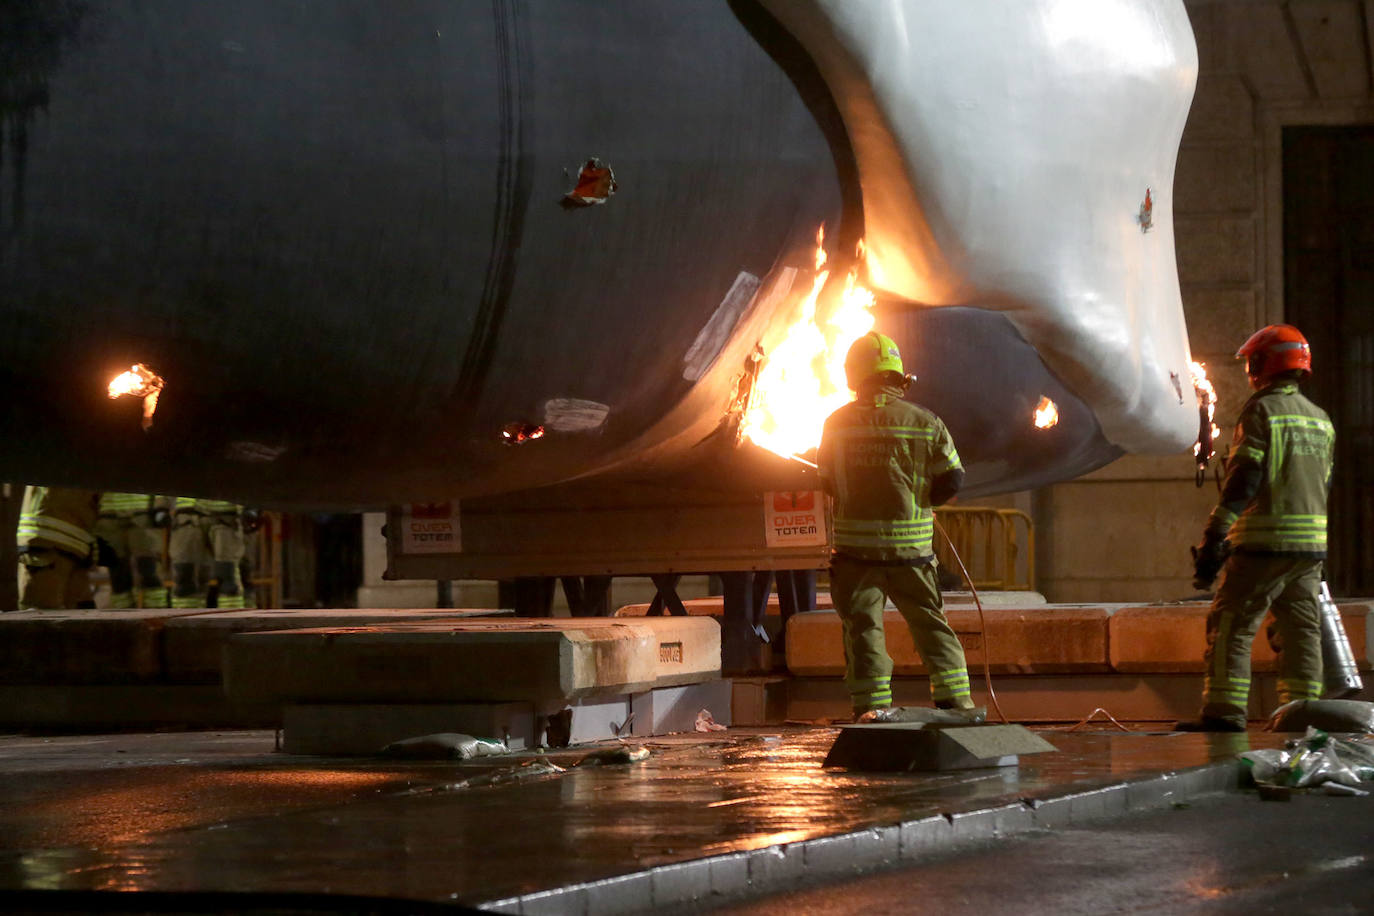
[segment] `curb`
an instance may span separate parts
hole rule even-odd
[[[992,839],[1074,826],[1160,808],[1208,795],[1241,791],[1239,763],[1226,761],[1045,798],[1028,797],[978,810],[929,815],[901,823],[659,866],[604,879],[471,904],[487,912],[513,914],[556,914],[564,916],[637,913],[702,903],[715,904],[796,888],[800,882],[830,881],[916,863],[933,854]]]

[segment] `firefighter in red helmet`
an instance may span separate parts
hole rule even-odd
[[[1284,645],[1277,689],[1281,701],[1320,698],[1323,689],[1319,597],[1322,564],[1326,553],[1326,517],[1335,433],[1328,415],[1299,392],[1298,383],[1311,373],[1310,347],[1302,334],[1290,325],[1270,325],[1253,334],[1235,354],[1244,360],[1253,394],[1241,410],[1226,464],[1226,477],[1219,502],[1210,515],[1200,544],[1194,548],[1195,586],[1207,589],[1221,574],[1207,621],[1206,671],[1200,720],[1178,724],[1184,730],[1245,731],[1250,681],[1250,647],[1261,620],[1272,609]]]

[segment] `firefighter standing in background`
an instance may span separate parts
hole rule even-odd
[[[1240,732],[1246,729],[1252,640],[1263,617],[1272,608],[1284,649],[1280,662],[1278,693],[1281,702],[1319,698],[1323,692],[1319,595],[1322,565],[1326,552],[1326,514],[1334,447],[1334,429],[1327,414],[1299,392],[1297,383],[1311,371],[1310,347],[1301,333],[1289,325],[1270,325],[1252,335],[1235,355],[1246,358],[1249,382],[1255,393],[1242,408],[1229,453],[1221,498],[1208,519],[1201,544],[1194,549],[1195,586],[1206,589],[1221,574],[1208,617],[1203,705],[1199,720],[1177,724],[1183,730]]]
[[[952,440],[942,421],[932,412],[902,399],[907,380],[896,343],[875,331],[859,339],[848,351],[845,364],[847,380],[858,399],[834,412],[826,421],[817,458],[823,485],[833,498],[834,544],[830,572],[832,601],[842,620],[847,667],[846,680],[856,721],[870,721],[891,704],[892,661],[886,650],[883,623],[884,602],[889,595],[905,619],[930,676],[932,699],[939,708],[973,710],[964,651],[943,612],[933,549],[933,507],[955,496],[965,476]]]
[[[168,606],[169,594],[164,582],[162,566],[164,518],[168,512],[155,495],[106,491],[101,498],[99,518],[92,533],[109,546],[108,568],[111,592],[110,605],[111,609],[142,608],[164,608]]]
[[[17,533],[19,557],[19,608],[24,609],[65,609],[94,607],[89,571],[96,557],[96,537],[91,533],[99,512],[100,491],[30,486],[25,491]]]
[[[207,607],[210,577],[218,581],[217,607],[223,609],[242,609],[244,602],[240,563],[244,556],[244,534],[241,521],[242,507],[229,501],[178,497],[174,501],[173,524],[169,547],[174,583],[171,605],[174,609]]]

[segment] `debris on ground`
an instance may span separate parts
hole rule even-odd
[[[545,760],[535,759],[520,764],[488,771],[456,782],[408,790],[402,794],[413,795],[429,795],[490,786],[501,786],[526,782],[548,776],[559,775],[566,772],[566,768]]]
[[[649,748],[641,746],[633,747],[622,745],[594,750],[578,760],[573,766],[596,766],[628,764],[643,761],[650,756]]]
[[[1262,789],[1261,797],[1267,800],[1286,800],[1284,792],[1263,791],[1269,789],[1302,789],[1322,787],[1327,794],[1365,795],[1374,783],[1374,740],[1363,736],[1333,735],[1310,726],[1302,738],[1289,740],[1283,749],[1265,749],[1242,752],[1239,756],[1256,785]]]
[[[443,759],[466,760],[478,757],[506,753],[508,749],[504,742],[491,739],[477,738],[470,735],[458,733],[436,733],[400,740],[387,745],[380,751],[383,756],[405,759]]]
[[[694,730],[698,732],[722,731],[726,730],[726,726],[717,723],[708,709],[702,709],[698,713],[695,720]]]

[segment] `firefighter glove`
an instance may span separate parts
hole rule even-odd
[[[1208,532],[1200,544],[1191,548],[1194,565],[1194,575],[1193,586],[1201,591],[1211,587],[1225,562],[1228,553],[1226,541]]]

